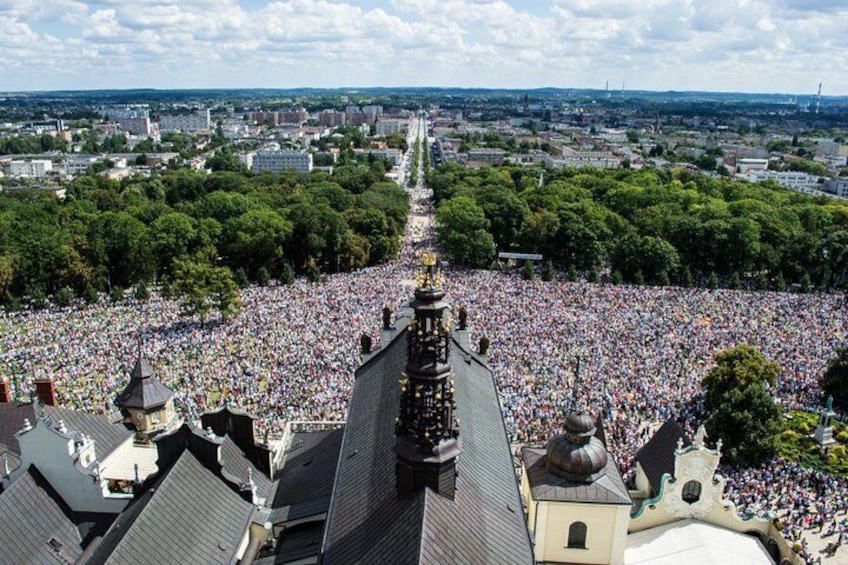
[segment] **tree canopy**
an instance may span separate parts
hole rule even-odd
[[[771,396],[760,384],[750,384],[744,387],[732,389],[724,396],[720,405],[715,409],[704,425],[711,438],[720,438],[723,442],[723,461],[728,464],[754,466],[761,464],[777,452],[779,435],[782,430],[780,409]]]
[[[224,170],[210,174],[186,169],[169,170],[146,178],[139,176],[117,181],[94,175],[81,177],[68,184],[64,201],[40,192],[17,191],[0,193],[0,299],[10,304],[23,297],[45,297],[65,288],[80,297],[87,288],[105,292],[113,287],[130,288],[142,282],[164,282],[174,277],[178,262],[195,261],[199,255],[212,268],[225,268],[252,281],[289,278],[291,273],[326,272],[359,268],[384,261],[398,253],[409,209],[408,199],[401,187],[385,180],[383,163],[377,161],[368,165],[352,162],[336,169],[338,175],[321,172],[253,175],[242,170]]]
[[[822,378],[821,387],[825,394],[832,395],[836,405],[844,410],[848,408],[848,347],[842,347],[837,350],[835,357],[829,360],[827,369]]]
[[[781,410],[766,387],[774,385],[781,368],[775,363],[768,361],[759,351],[745,344],[721,351],[715,358],[716,365],[703,380],[708,404],[712,411],[704,426],[712,438],[719,438],[724,442],[724,461],[734,465],[758,465],[776,453],[779,434],[782,430]]]
[[[713,273],[722,285],[737,279],[741,286],[754,287],[761,278],[770,286],[811,281],[814,286],[848,287],[848,203],[796,193],[771,182],[756,184],[711,177],[678,169],[668,171],[579,169],[546,170],[540,185],[542,170],[512,165],[471,169],[455,163],[446,163],[426,176],[439,208],[461,197],[464,204],[474,203],[489,222],[479,228],[490,235],[498,251],[539,253],[564,268],[617,272],[626,283],[642,279],[649,284],[706,283]],[[469,265],[484,263],[478,257],[466,256]],[[438,233],[444,247],[448,230],[442,229]]]
[[[724,396],[733,390],[742,389],[752,384],[774,386],[780,370],[779,364],[767,360],[761,352],[750,345],[743,344],[719,352],[715,357],[715,365],[703,379],[702,384],[706,391],[707,399],[710,406],[715,407],[720,405]]]

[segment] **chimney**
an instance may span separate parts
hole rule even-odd
[[[39,399],[43,404],[51,406],[56,406],[56,401],[55,384],[53,378],[36,378],[35,381],[36,393]]]
[[[4,377],[0,377],[0,403],[12,403],[12,393],[11,386],[7,377],[3,376]]]

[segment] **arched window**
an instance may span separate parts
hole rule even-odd
[[[569,528],[568,541],[567,548],[586,549],[587,525],[582,522],[573,522]]]
[[[682,499],[686,502],[690,504],[697,502],[700,498],[702,487],[700,482],[692,480],[684,484],[682,492]]]

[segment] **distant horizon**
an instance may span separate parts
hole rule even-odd
[[[665,0],[138,0],[49,0],[5,0],[0,3],[0,59],[0,85],[7,92],[37,92],[144,89],[225,89],[358,88],[344,84],[397,85],[524,90],[550,85],[584,85],[567,88],[603,90],[607,83],[612,91],[691,92],[814,95],[822,83],[822,96],[848,96],[848,36],[845,32],[848,4],[838,0],[752,0],[744,7],[701,0],[676,3]]]
[[[414,86],[410,85],[388,86],[358,86],[238,86],[176,87],[150,86],[103,88],[67,88],[43,90],[0,90],[0,96],[19,94],[84,93],[109,92],[196,92],[270,91],[290,92],[303,91],[340,91],[349,93],[375,91],[399,91],[422,90],[445,91],[485,91],[524,92],[547,91],[570,91],[607,93],[618,96],[629,93],[662,94],[699,94],[728,96],[736,94],[747,96],[782,96],[812,98],[817,97],[817,92],[746,91],[738,90],[690,90],[668,89],[609,89],[593,87],[574,86],[502,87],[478,86]],[[848,94],[822,94],[821,99],[837,99],[848,98]]]

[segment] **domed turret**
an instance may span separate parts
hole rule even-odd
[[[569,415],[566,421],[566,430],[549,441],[546,450],[546,466],[549,471],[568,480],[583,482],[593,482],[605,474],[608,457],[605,446],[595,435],[596,429],[591,416],[584,412],[577,412]]]

